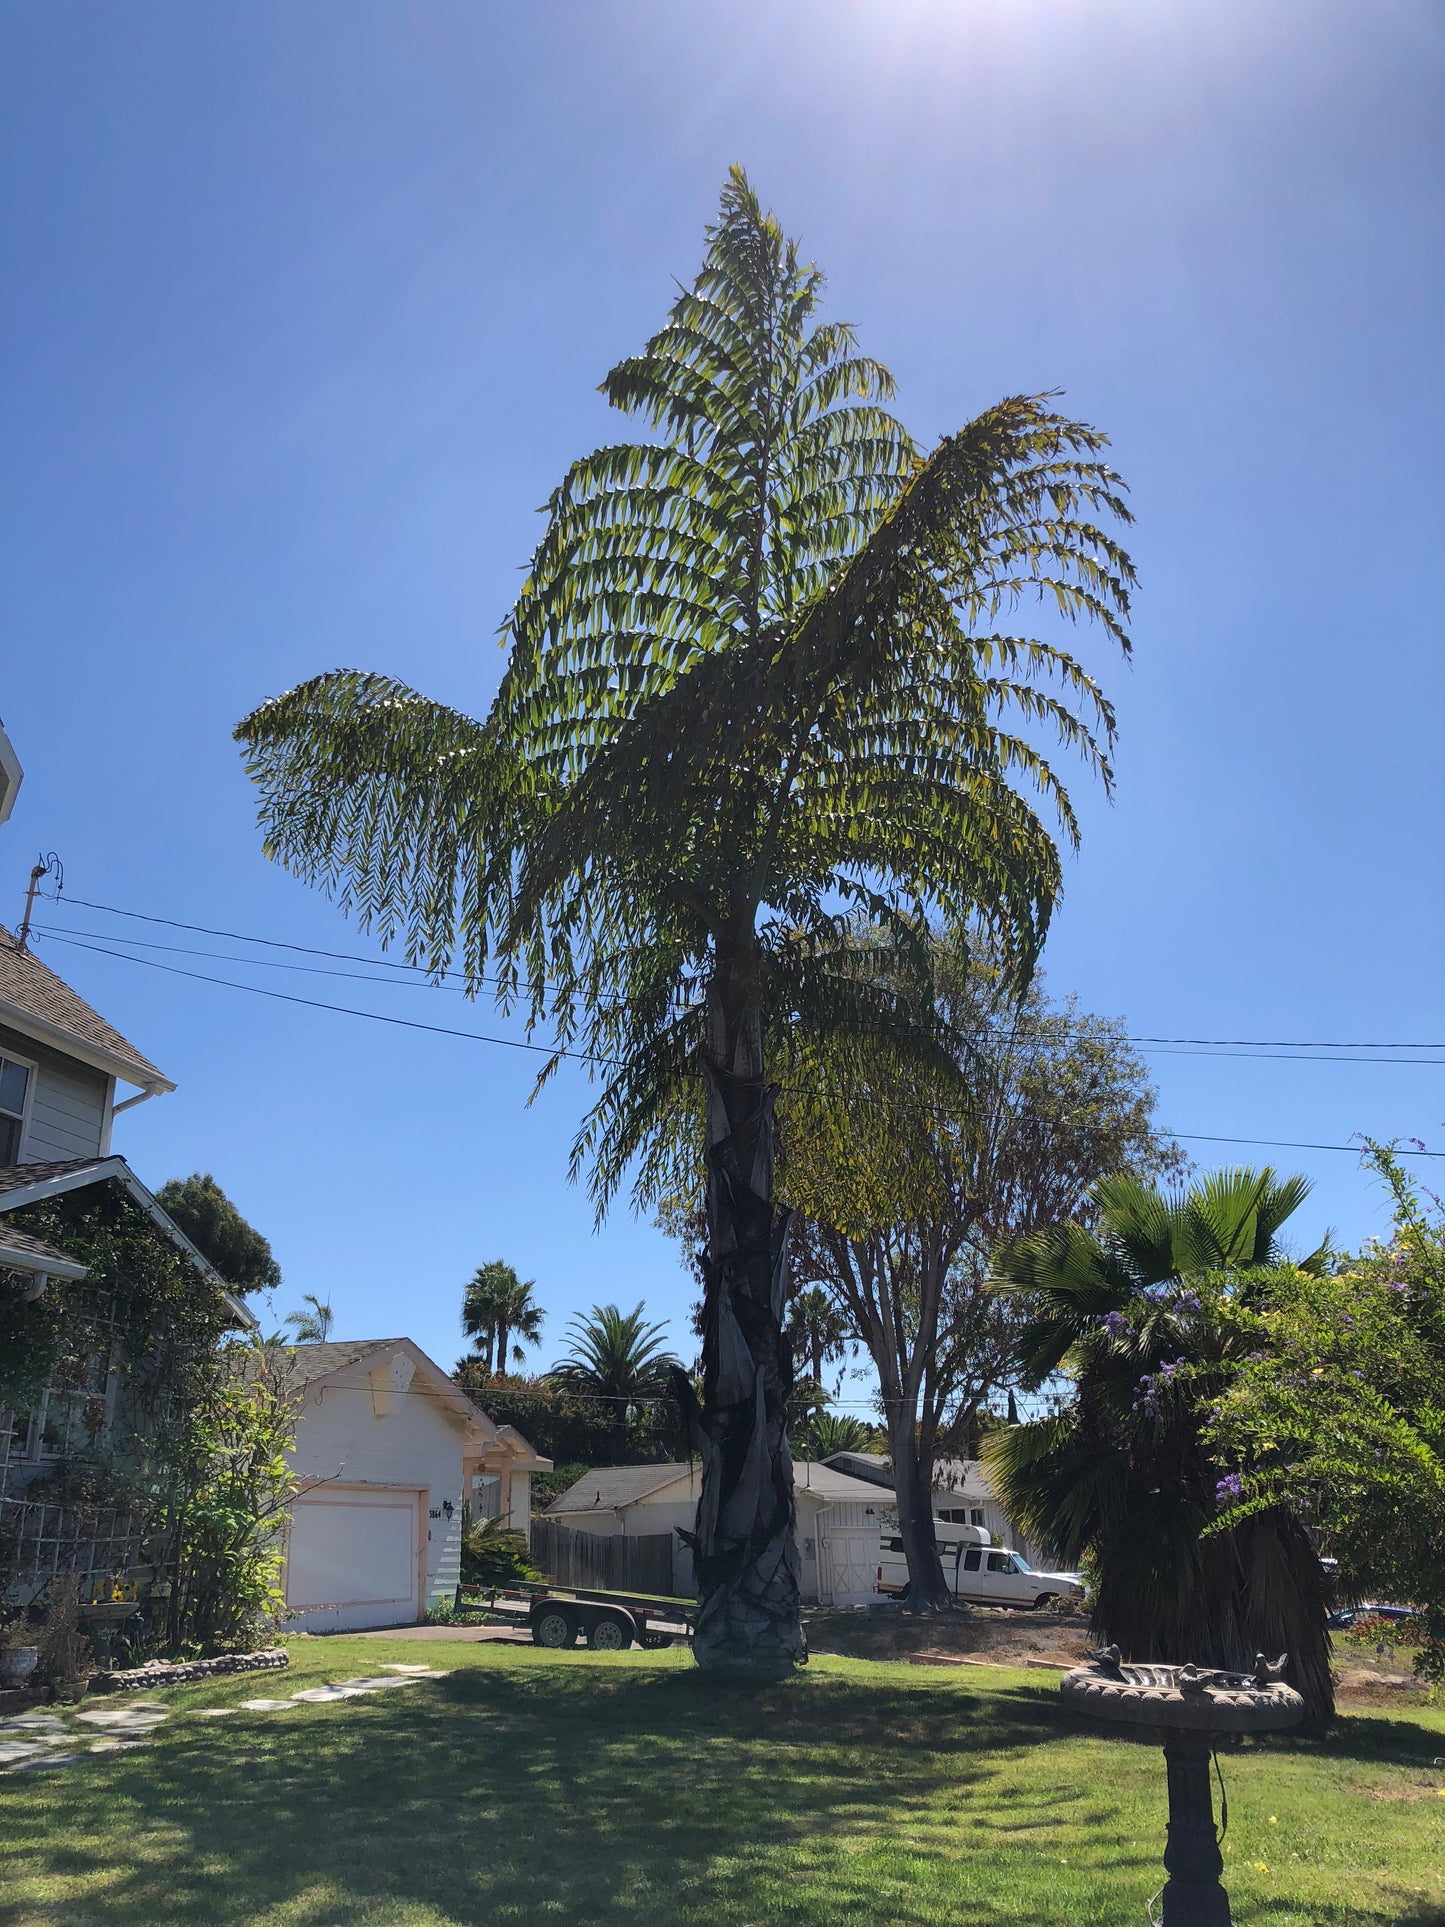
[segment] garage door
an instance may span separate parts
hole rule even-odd
[[[820,1512],[820,1602],[838,1607],[876,1602],[877,1567],[880,1556],[880,1529],[875,1507],[858,1503],[839,1503]]]
[[[286,1589],[288,1607],[313,1629],[349,1629],[413,1622],[420,1618],[418,1544],[418,1495],[407,1492],[328,1489],[325,1494],[298,1500],[292,1511]]]

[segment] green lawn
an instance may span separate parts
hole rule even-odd
[[[1053,1676],[988,1669],[937,1670],[821,1657],[798,1679],[748,1694],[698,1673],[684,1651],[610,1656],[448,1643],[296,1641],[291,1671],[176,1690],[162,1697],[179,1711],[149,1750],[86,1758],[66,1772],[0,1777],[0,1922],[149,1927],[168,1922],[335,1923],[795,1923],[797,1927],[932,1923],[1138,1924],[1162,1876],[1163,1762],[1154,1749],[1066,1723]],[[1418,1710],[1389,1717],[1345,1716],[1327,1748],[1275,1744],[1225,1758],[1231,1813],[1225,1851],[1237,1922],[1299,1927],[1308,1923],[1445,1922],[1445,1715]],[[373,1670],[386,1659],[455,1668],[448,1677],[362,1700],[210,1721],[183,1712]]]

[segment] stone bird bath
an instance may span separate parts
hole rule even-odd
[[[1204,1670],[1190,1665],[1122,1664],[1116,1646],[1096,1654],[1091,1665],[1070,1670],[1061,1680],[1062,1701],[1073,1712],[1155,1729],[1166,1760],[1169,1814],[1164,1864],[1169,1877],[1162,1891],[1162,1927],[1229,1927],[1232,1919],[1227,1893],[1220,1881],[1223,1863],[1213,1817],[1209,1770],[1211,1754],[1219,1735],[1286,1728],[1300,1721],[1305,1707],[1301,1696],[1281,1680],[1287,1657],[1269,1663],[1259,1655],[1253,1674]]]

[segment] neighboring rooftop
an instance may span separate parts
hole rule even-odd
[[[0,726],[0,824],[4,823],[10,815],[23,778],[23,770],[1,723]]]
[[[51,1045],[104,1072],[157,1093],[173,1091],[176,1085],[28,949],[22,951],[15,937],[0,925],[0,1022],[32,1039]]]
[[[671,1462],[659,1464],[596,1468],[579,1479],[547,1509],[549,1515],[612,1511],[638,1503],[663,1488],[688,1477],[697,1463]],[[794,1488],[831,1501],[887,1503],[890,1495],[871,1482],[866,1483],[833,1466],[818,1462],[806,1463],[794,1460]]]
[[[379,1351],[408,1343],[403,1338],[394,1337],[360,1340],[294,1344],[292,1372],[296,1384],[303,1385],[341,1369]]]
[[[632,1503],[688,1474],[690,1465],[681,1461],[655,1464],[598,1468],[586,1474],[547,1508],[549,1514],[612,1510]]]

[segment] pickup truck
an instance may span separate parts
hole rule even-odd
[[[935,1537],[946,1581],[957,1598],[975,1604],[1044,1609],[1061,1599],[1082,1599],[1086,1588],[1079,1574],[1034,1570],[1023,1556],[1010,1548],[993,1545],[984,1528],[949,1526],[940,1522],[935,1527]],[[902,1538],[884,1533],[877,1583],[879,1592],[901,1592],[909,1583]]]

